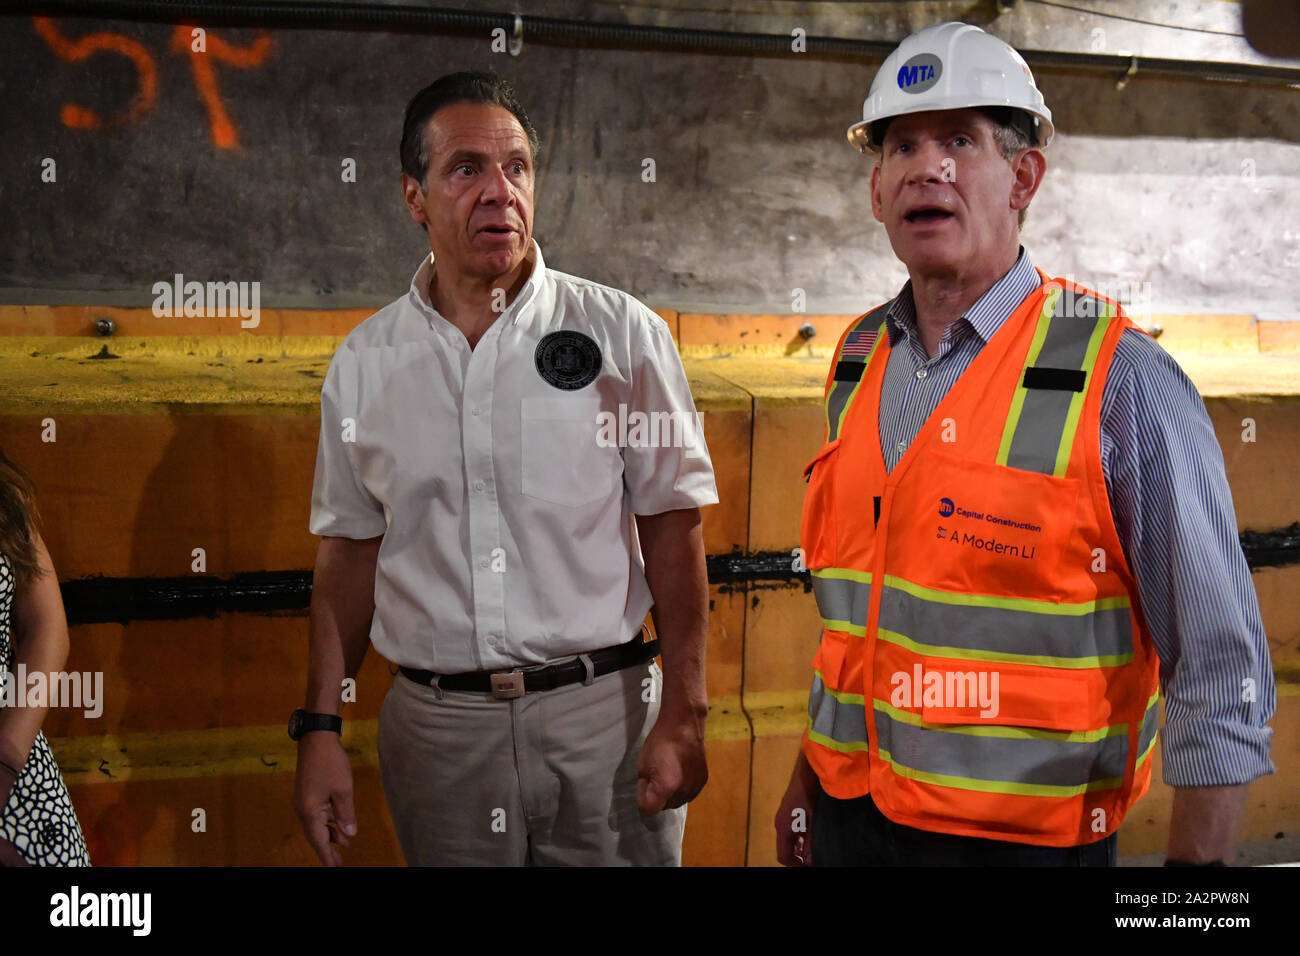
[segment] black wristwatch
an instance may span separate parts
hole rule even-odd
[[[293,712],[289,720],[288,733],[292,740],[297,741],[305,734],[312,731],[329,730],[341,734],[342,724],[342,718],[337,715],[308,712],[300,708]]]

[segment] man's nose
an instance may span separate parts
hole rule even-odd
[[[935,183],[944,181],[943,152],[938,145],[932,142],[917,144],[908,159],[907,182],[913,184]]]
[[[498,166],[491,166],[485,174],[485,180],[481,200],[484,202],[501,204],[510,201],[513,195],[512,190],[512,184],[502,168]]]

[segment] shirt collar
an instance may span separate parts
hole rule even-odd
[[[960,316],[957,321],[965,321],[986,344],[1021,302],[1042,283],[1041,277],[1033,265],[1025,249],[1021,246],[1018,258],[1013,267]],[[916,312],[910,278],[886,311],[891,347],[907,334],[916,334]]]
[[[447,321],[432,305],[428,296],[428,291],[435,267],[434,256],[432,252],[422,260],[411,281],[409,293],[410,301],[425,318],[431,328],[435,326],[435,320]],[[531,242],[531,256],[534,262],[531,274],[502,317],[509,317],[512,324],[517,322],[527,307],[536,296],[545,275],[545,263],[538,243],[534,238]]]

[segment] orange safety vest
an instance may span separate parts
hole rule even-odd
[[[958,378],[890,474],[884,467],[878,427],[881,389],[890,349],[883,305],[852,324],[841,339],[826,388],[827,440],[809,466],[800,538],[823,625],[802,748],[826,793],[844,800],[871,794],[880,811],[897,823],[932,831],[1049,846],[1078,846],[1108,837],[1148,787],[1158,712],[1158,659],[1138,606],[1136,586],[1113,521],[1100,455],[1100,411],[1105,379],[1119,336],[1132,325],[1116,304],[1064,279],[1052,279],[1028,296]]]

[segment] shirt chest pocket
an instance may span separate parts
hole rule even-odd
[[[550,397],[523,399],[521,403],[521,484],[524,495],[567,507],[577,507],[609,498],[622,472],[623,462],[616,442],[600,441],[604,436],[600,419],[601,407],[599,398]]]

